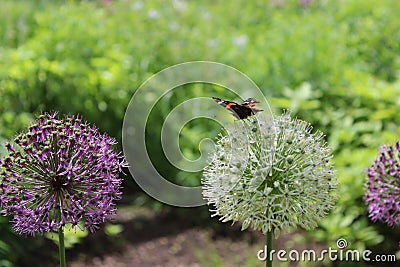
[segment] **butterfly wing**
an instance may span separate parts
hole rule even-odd
[[[261,103],[253,98],[249,98],[242,103],[243,106],[252,107],[259,103]]]
[[[249,108],[231,101],[226,101],[219,98],[217,98],[213,97],[213,100],[217,102],[220,105],[224,107],[230,111],[235,118],[240,119],[244,119],[252,115],[253,114],[251,108]]]
[[[244,106],[251,109],[253,114],[255,114],[255,113],[263,111],[262,109],[255,108],[254,106],[259,103],[261,103],[253,98],[249,98],[243,102],[242,106]]]
[[[231,111],[232,115],[238,119],[245,119],[254,114],[251,108],[241,105],[239,105],[235,103],[237,105],[233,105],[228,109]]]

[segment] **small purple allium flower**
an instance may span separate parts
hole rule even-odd
[[[65,116],[61,119],[56,118],[57,113],[46,113],[39,116],[37,120],[30,126],[28,131],[20,133],[13,142],[17,145],[7,144],[8,155],[0,163],[0,205],[2,209],[1,214],[13,217],[12,222],[15,230],[21,234],[33,235],[58,230],[68,224],[75,228],[80,221],[84,222],[84,228],[92,232],[96,230],[100,224],[115,213],[115,201],[121,198],[121,180],[118,175],[127,164],[122,154],[113,150],[111,146],[117,143],[114,139],[105,134],[100,134],[97,128],[88,124],[79,116]]]
[[[312,0],[300,0],[298,1],[301,6],[303,7],[307,7],[311,5],[312,4]]]
[[[369,179],[366,184],[367,190],[364,199],[368,207],[370,219],[374,222],[378,220],[387,223],[389,226],[400,225],[400,144],[398,141],[395,146],[382,146],[380,150],[378,158],[376,159],[371,167],[367,169]]]

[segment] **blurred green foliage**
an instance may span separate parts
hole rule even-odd
[[[87,230],[83,230],[82,224],[72,230],[71,225],[66,225],[64,232],[65,237],[64,235],[65,248],[68,249],[72,248],[74,245],[79,243],[81,238],[82,238],[86,237],[89,233],[89,231]],[[47,238],[51,240],[58,246],[59,242],[59,238],[57,233],[47,233],[45,234],[46,238]]]
[[[311,123],[326,133],[328,142],[334,151],[340,186],[340,197],[336,209],[321,223],[321,227],[310,233],[313,238],[333,246],[339,237],[345,237],[352,248],[363,248],[385,243],[381,250],[394,252],[400,235],[398,228],[387,230],[386,226],[370,223],[362,196],[364,192],[365,170],[376,156],[380,144],[395,142],[399,138],[400,107],[400,22],[398,18],[400,2],[396,0],[354,0],[332,1],[316,0],[304,5],[298,0],[284,1],[193,1],[173,0],[164,2],[123,0],[106,3],[102,1],[22,1],[3,0],[0,9],[0,141],[9,138],[29,124],[34,114],[47,110],[57,110],[63,113],[79,113],[102,130],[120,139],[123,115],[131,97],[140,84],[153,74],[171,65],[192,60],[208,60],[220,62],[235,67],[250,77],[265,93],[273,110],[278,113],[284,108],[291,109],[296,116]],[[146,135],[153,140],[159,140],[162,122],[173,107],[187,99],[200,96],[234,99],[233,95],[211,85],[187,85],[188,90],[178,90],[158,103],[149,119]],[[219,130],[219,125],[198,120],[190,123],[182,129],[180,145],[185,155],[193,159],[199,155],[197,142],[203,137],[214,137]],[[153,161],[161,173],[166,175],[175,183],[199,184],[201,173],[190,174],[184,173],[167,164],[159,141],[147,145]],[[7,252],[11,239],[2,234],[0,245],[0,253]],[[7,229],[2,222],[1,231]]]

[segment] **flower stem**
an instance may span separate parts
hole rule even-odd
[[[272,231],[268,231],[266,234],[266,248],[267,246],[266,253],[266,267],[272,267],[272,259],[271,255],[272,245]]]
[[[64,232],[62,227],[60,227],[59,231],[58,229],[59,241],[59,251],[60,267],[66,267],[65,247],[64,242]]]

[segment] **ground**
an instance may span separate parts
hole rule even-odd
[[[259,232],[248,230],[241,232],[239,224],[232,225],[228,223],[221,224],[215,217],[215,222],[211,226],[202,222],[198,223],[194,218],[197,212],[186,212],[190,218],[185,218],[185,211],[178,214],[171,212],[156,215],[146,210],[119,209],[118,215],[113,224],[123,224],[123,231],[117,236],[108,236],[102,231],[89,236],[83,242],[67,252],[69,266],[74,267],[92,266],[113,267],[188,267],[255,266],[266,266],[257,257],[257,252],[263,248],[266,238]],[[275,248],[286,248],[293,245],[292,239],[294,234],[280,236],[274,243]],[[280,266],[297,266],[293,263]]]

